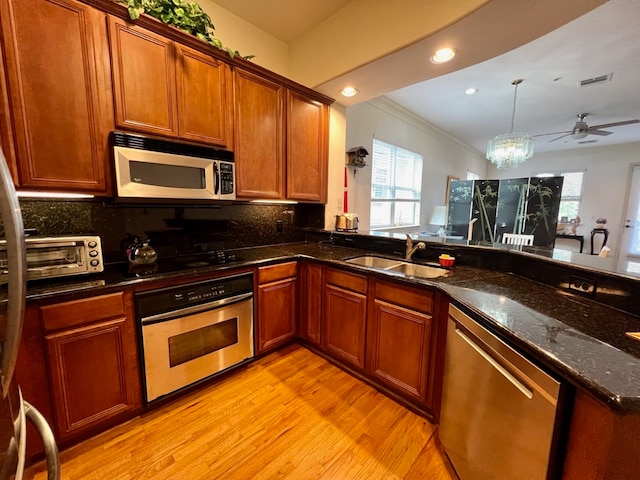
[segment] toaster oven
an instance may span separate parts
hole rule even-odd
[[[74,275],[102,272],[104,269],[100,236],[66,236],[44,237],[25,237],[26,247],[27,279],[53,278]],[[6,243],[3,239],[0,243],[0,276],[8,273],[8,267]]]

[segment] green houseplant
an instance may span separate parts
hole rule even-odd
[[[214,26],[210,18],[197,3],[183,0],[114,0],[127,6],[130,18],[135,21],[143,12],[165,23],[187,32],[217,48],[226,51],[230,57],[240,56],[245,59],[253,58],[253,55],[243,56],[236,50],[223,46],[220,40],[214,37]]]

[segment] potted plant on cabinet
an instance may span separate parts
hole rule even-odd
[[[238,56],[244,59],[252,59],[254,55],[243,56],[236,50],[224,46],[220,40],[214,37],[214,26],[208,14],[196,3],[183,0],[114,0],[126,5],[131,19],[136,20],[143,13],[158,19],[162,22],[187,32],[219,49],[227,52],[231,58]]]

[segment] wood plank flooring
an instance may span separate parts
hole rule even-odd
[[[303,347],[294,345],[265,357],[218,383],[207,386],[73,447],[61,453],[63,480],[113,480],[168,479],[176,480],[247,479],[413,479],[450,480],[455,478],[446,459],[437,446],[434,435],[436,427]],[[36,464],[25,473],[25,479],[46,479],[43,464]]]

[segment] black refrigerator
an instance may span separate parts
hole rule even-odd
[[[13,378],[23,326],[26,292],[26,251],[23,225],[20,207],[11,176],[4,155],[0,148],[0,232],[4,238],[6,258],[0,258],[0,383],[2,397],[0,404],[0,480],[22,480],[25,465],[26,449],[26,422],[31,421],[42,438],[47,464],[48,480],[58,480],[60,476],[60,467],[57,447],[51,429],[42,415],[22,397],[19,387]]]

